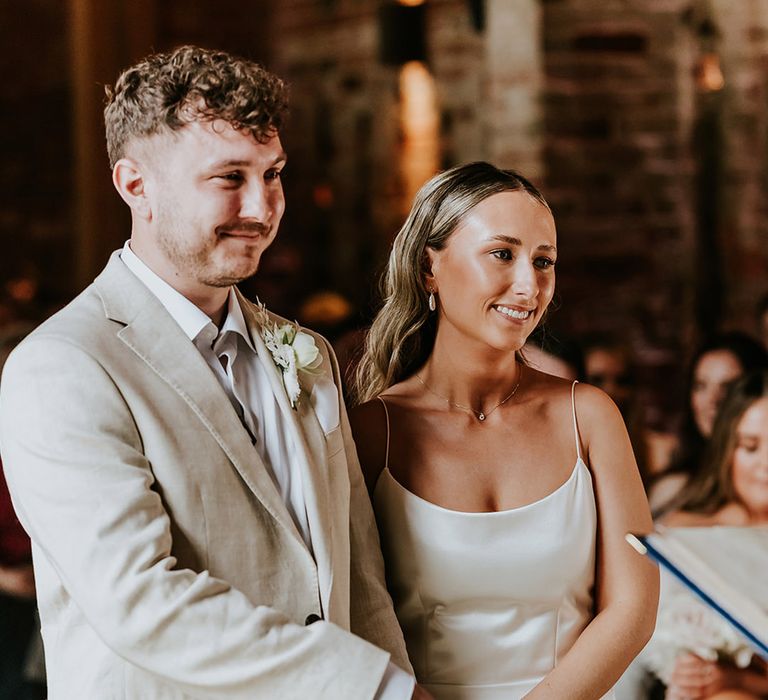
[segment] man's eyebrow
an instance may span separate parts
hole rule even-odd
[[[232,167],[246,167],[251,165],[251,161],[242,159],[223,159],[212,163],[208,166],[210,170],[213,170]],[[277,165],[287,163],[287,156],[285,153],[281,153],[272,162],[269,167],[273,167]]]
[[[498,234],[493,236],[492,236],[490,240],[495,241],[499,241],[510,244],[510,245],[521,246],[522,242],[519,238],[502,234]],[[537,246],[537,250],[546,251],[556,253],[557,249],[555,246],[547,244],[542,244]]]

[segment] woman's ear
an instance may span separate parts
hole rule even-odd
[[[422,259],[422,271],[424,278],[427,291],[436,292],[438,291],[435,275],[436,270],[439,265],[439,259],[438,252],[432,248],[426,247]]]
[[[114,166],[112,175],[113,183],[118,193],[130,208],[134,216],[149,222],[152,218],[152,207],[146,189],[146,180],[140,164],[131,158],[122,158]]]

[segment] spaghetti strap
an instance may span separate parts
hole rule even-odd
[[[575,402],[575,386],[579,383],[577,379],[573,381],[571,394],[572,404],[572,411],[574,431],[578,459],[583,461],[580,448],[580,439],[578,429],[576,413]]]
[[[390,444],[390,420],[387,405],[383,398],[381,396],[377,396],[378,400],[380,401],[383,406],[385,415],[386,423],[386,442],[385,459],[384,468],[388,469],[389,450]]]

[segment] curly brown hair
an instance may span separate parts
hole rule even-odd
[[[195,120],[210,121],[221,118],[237,129],[248,129],[256,140],[264,143],[281,129],[287,115],[287,89],[282,80],[255,63],[224,52],[186,45],[169,52],[154,54],[122,72],[113,87],[106,86],[107,103],[104,111],[108,154],[111,168],[125,153],[126,146],[132,139],[152,136],[165,129],[175,131]]]

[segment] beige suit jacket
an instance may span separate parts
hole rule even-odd
[[[295,448],[292,458],[303,479],[314,552],[310,553],[232,406],[207,363],[164,308],[115,254],[93,285],[34,332],[10,355],[0,385],[0,444],[10,490],[21,521],[31,534],[51,700],[222,698],[316,698],[361,700],[373,698],[390,659],[410,671],[404,644],[383,580],[383,565],[371,507],[363,483],[339,389],[338,366],[325,340],[315,335],[323,360],[321,371],[308,385],[297,410],[291,409],[278,372],[259,335],[253,305],[240,299],[261,361],[265,362]],[[322,615],[323,621],[306,625],[309,616]]]

